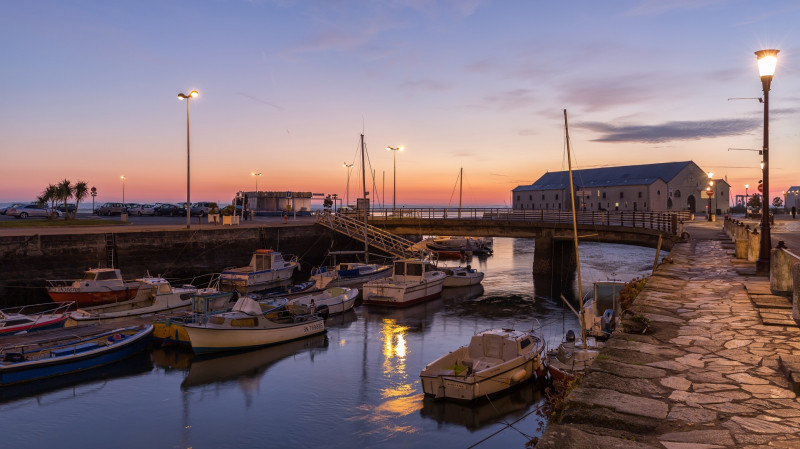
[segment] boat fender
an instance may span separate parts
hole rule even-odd
[[[519,382],[525,378],[527,374],[527,372],[524,368],[516,371],[512,374],[511,379],[514,382]]]
[[[108,337],[107,340],[112,343],[123,340],[126,337],[122,334],[118,333]]]
[[[602,322],[602,329],[605,334],[611,334],[615,330],[616,324],[616,320],[615,313],[613,309],[606,309],[603,315]]]
[[[566,334],[565,339],[568,342],[574,342],[576,337],[574,331],[570,330],[568,330]]]

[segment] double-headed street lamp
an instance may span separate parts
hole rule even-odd
[[[195,90],[193,90],[188,94],[178,93],[178,98],[182,100],[186,100],[187,110],[187,189],[186,212],[186,224],[188,230],[190,227],[190,211],[191,206],[190,197],[190,131],[189,108],[190,99],[195,98],[200,94]]]
[[[756,263],[756,268],[757,272],[770,274],[770,257],[771,243],[769,217],[769,157],[769,130],[768,126],[769,102],[769,97],[770,85],[773,78],[777,63],[777,55],[780,50],[774,49],[756,51],[759,73],[762,83],[764,102],[764,123],[763,146],[763,185],[761,231],[759,257]]]
[[[393,210],[396,209],[396,155],[398,151],[402,151],[404,147],[393,147],[387,146],[387,150],[392,151],[394,156],[393,175]]]
[[[350,174],[351,170],[350,170],[354,165],[354,163],[348,164],[344,161],[343,166],[343,167],[347,168],[347,174],[346,195],[346,202],[345,206],[349,208],[349,190]]]

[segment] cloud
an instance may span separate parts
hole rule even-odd
[[[694,140],[744,134],[760,128],[763,122],[757,119],[722,119],[718,120],[693,121],[674,121],[656,125],[631,125],[617,126],[605,123],[595,122],[584,122],[573,126],[586,129],[602,134],[599,138],[592,140],[596,142],[629,142],[660,143],[684,140]]]
[[[517,109],[532,105],[536,103],[536,100],[533,96],[533,91],[526,89],[516,89],[492,95],[488,95],[483,98],[481,102],[481,106],[494,109],[502,110]]]
[[[283,111],[284,109],[283,107],[259,98],[247,93],[241,92],[237,92],[237,95],[239,95],[252,100],[258,103],[265,105],[270,106],[278,110]]]
[[[449,89],[450,86],[439,81],[427,79],[420,80],[406,81],[400,84],[399,88],[409,93],[422,92],[442,91]]]

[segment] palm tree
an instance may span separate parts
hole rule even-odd
[[[73,194],[76,201],[75,209],[73,213],[73,219],[75,219],[77,214],[78,207],[80,202],[88,195],[89,192],[86,181],[81,181],[79,180],[73,188]]]
[[[74,188],[69,180],[65,178],[64,180],[60,182],[57,186],[57,194],[58,200],[63,201],[64,207],[65,216],[65,220],[69,219],[68,204],[68,200],[73,197]]]
[[[55,205],[58,200],[58,188],[56,185],[50,184],[42,193],[38,198],[37,196],[37,202],[40,206],[44,206],[50,203],[49,210],[50,208],[50,214],[49,218],[52,219],[55,209]]]

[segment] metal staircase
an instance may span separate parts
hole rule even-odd
[[[116,246],[115,235],[112,233],[106,233],[105,236],[106,263],[108,268],[114,268],[116,261]]]
[[[367,224],[367,243],[375,248],[399,258],[424,257],[426,252],[412,248],[414,242],[395,235],[373,226]],[[316,214],[316,222],[321,225],[359,241],[364,242],[365,234],[364,230],[365,224],[357,218],[353,218],[342,214],[333,214],[329,211],[318,211]]]

